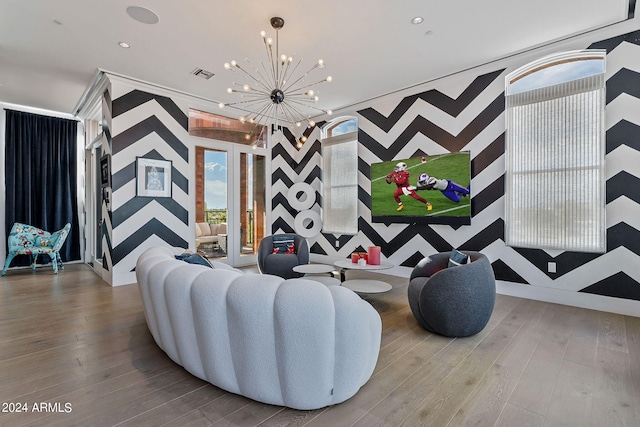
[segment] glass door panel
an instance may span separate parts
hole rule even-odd
[[[250,256],[255,257],[260,240],[265,236],[266,228],[265,163],[265,156],[244,152],[240,152],[240,207],[239,211],[240,215],[240,237],[239,256],[242,257]]]
[[[228,182],[227,164],[228,160],[228,151],[196,147],[196,250],[204,252],[208,258],[227,258],[227,252]]]

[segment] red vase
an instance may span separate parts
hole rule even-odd
[[[368,264],[373,265],[380,265],[381,248],[378,246],[372,246],[368,248]]]

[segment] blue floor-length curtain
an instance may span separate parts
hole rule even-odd
[[[5,225],[7,236],[14,222],[26,223],[51,232],[59,230],[68,222],[73,226],[60,252],[62,261],[81,260],[80,251],[77,204],[77,121],[22,112],[6,109],[5,148],[5,175],[6,197]],[[28,265],[28,260],[26,256],[15,258],[11,265]],[[39,258],[39,262],[50,262],[49,256]]]

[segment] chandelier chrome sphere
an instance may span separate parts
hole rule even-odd
[[[328,76],[320,80],[309,84],[306,80],[311,72],[317,69],[324,68],[324,62],[320,59],[309,69],[305,72],[300,72],[301,59],[294,61],[294,57],[280,54],[278,32],[284,25],[284,19],[275,17],[270,20],[271,26],[276,30],[275,41],[267,36],[265,31],[260,32],[266,50],[267,62],[261,61],[259,66],[255,66],[246,58],[247,67],[243,67],[235,60],[224,64],[224,68],[240,75],[248,79],[249,83],[232,83],[238,88],[228,88],[227,93],[239,93],[243,100],[236,102],[219,104],[220,109],[229,106],[235,107],[248,111],[248,115],[244,115],[238,119],[242,122],[265,124],[274,121],[277,129],[279,121],[289,125],[301,126],[304,122],[309,128],[316,124],[307,112],[311,110],[332,115],[331,110],[324,110],[315,106],[319,99],[317,92],[313,87],[319,84],[332,81],[332,77]]]

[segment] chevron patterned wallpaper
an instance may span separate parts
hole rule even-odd
[[[123,93],[114,97],[111,110],[112,114],[112,201],[110,245],[110,259],[113,271],[113,285],[135,282],[134,268],[138,256],[148,247],[160,244],[184,247],[190,247],[184,237],[194,234],[189,227],[189,178],[191,171],[189,164],[189,149],[185,142],[188,137],[188,116],[171,98],[118,86],[118,83],[112,83],[112,94]],[[136,197],[136,157],[172,161],[172,198]]]
[[[359,233],[355,236],[320,235],[311,240],[312,253],[334,257],[347,257],[353,250],[362,250],[373,244],[381,246],[383,254],[394,264],[410,267],[426,255],[455,248],[483,251],[490,258],[497,278],[504,282],[636,300],[640,299],[640,214],[640,31],[595,43],[589,47],[607,49],[607,135],[607,254],[593,254],[510,248],[504,242],[504,76],[517,67],[500,69],[466,80],[458,75],[435,82],[433,89],[405,97],[390,95],[352,114],[359,119]],[[403,224],[385,225],[371,222],[371,206],[369,172],[371,163],[411,157],[424,153],[432,154],[470,150],[472,157],[472,225],[454,228],[446,225],[415,226]],[[309,130],[307,143],[299,150],[295,147],[296,136],[285,128],[283,137],[275,143],[272,152],[273,217],[272,232],[293,232],[292,225],[297,212],[287,202],[288,187],[297,182],[308,182],[316,191],[314,210],[320,211],[322,207],[320,129]],[[556,262],[557,273],[547,273],[549,262]]]
[[[107,276],[104,279],[112,283],[113,262],[112,261],[112,247],[111,243],[112,237],[112,215],[111,206],[108,206],[106,201],[103,196],[101,203],[102,214],[101,212],[102,223],[101,227],[102,231],[102,240],[101,244],[102,250],[102,266]],[[111,132],[112,116],[112,103],[111,99],[110,88],[107,88],[103,93],[101,102],[102,104],[102,128],[103,134],[102,155],[112,155],[112,136]],[[112,187],[106,189],[108,195],[112,200]]]

